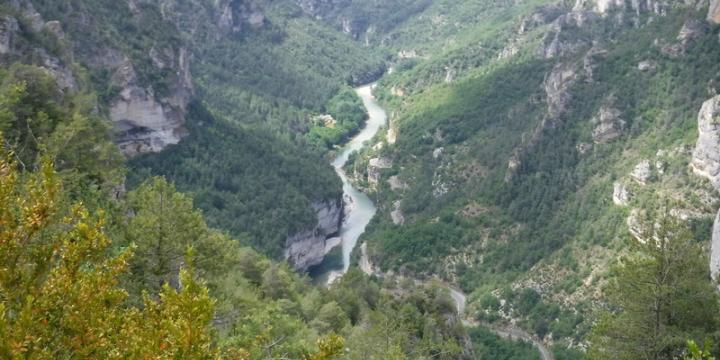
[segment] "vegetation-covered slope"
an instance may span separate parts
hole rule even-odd
[[[375,140],[385,143],[381,150],[367,151],[349,169],[363,185],[370,171],[380,171],[382,175],[377,191],[381,210],[366,236],[372,257],[383,269],[419,274],[439,274],[473,293],[475,315],[484,320],[515,319],[542,338],[583,342],[614,260],[629,247],[627,219],[639,209],[656,208],[666,203],[693,228],[695,239],[707,245],[718,199],[714,189],[687,168],[697,137],[697,115],[702,103],[716,92],[719,49],[716,26],[705,23],[706,9],[670,5],[661,15],[616,8],[605,13],[574,11],[569,7],[528,3],[509,7],[502,17],[502,6],[495,8],[488,23],[466,23],[483,31],[464,31],[457,37],[448,31],[430,41],[418,35],[417,49],[429,48],[422,58],[398,61],[393,74],[382,80],[379,95],[394,115],[389,136]],[[411,23],[438,13],[431,9],[393,31],[441,33],[450,26],[420,27]],[[386,158],[393,163],[392,169],[372,169],[369,158]],[[447,24],[467,24],[459,17],[449,17]],[[398,40],[396,50],[410,50],[408,43]],[[470,4],[457,4],[444,12],[449,14]],[[438,43],[458,44],[455,48],[438,49]],[[627,190],[629,200],[616,198]],[[487,13],[470,12],[476,17]]]
[[[311,204],[340,202],[340,183],[322,153],[355,132],[364,119],[359,100],[349,91],[345,99],[333,98],[344,86],[376,78],[384,69],[382,58],[325,25],[314,21],[289,1],[275,2],[234,0],[221,2],[201,1],[168,2],[46,1],[21,1],[5,7],[8,49],[1,57],[4,64],[20,61],[47,67],[62,80],[61,88],[97,93],[99,112],[112,118],[114,137],[125,154],[150,153],[130,162],[130,186],[135,186],[147,175],[162,174],[178,184],[181,190],[193,192],[211,224],[230,232],[279,259],[288,236],[315,228],[318,221]],[[316,123],[316,116],[328,113],[334,115],[340,123],[334,130]],[[159,155],[154,153],[185,138]]]
[[[190,196],[180,193],[164,178],[151,178],[126,193],[118,187],[125,168],[91,90],[82,93],[59,88],[57,80],[44,68],[16,63],[0,74],[0,123],[4,135],[0,155],[0,298],[0,356],[10,358],[204,358],[261,359],[280,357],[298,359],[363,358],[468,358],[472,351],[464,345],[465,334],[446,289],[438,285],[419,286],[394,279],[376,280],[353,270],[329,290],[311,285],[309,279],[251,249],[242,247],[239,241],[208,226]],[[269,156],[293,156],[275,149],[264,150],[269,144],[211,116],[199,103],[190,106],[191,119],[236,140],[246,136],[243,146],[259,148]],[[207,138],[191,139],[201,133],[192,131],[190,141],[179,144],[178,148],[206,145]],[[293,171],[293,162],[274,170]],[[242,165],[254,164],[246,158]]]

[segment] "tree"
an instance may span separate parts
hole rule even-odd
[[[592,345],[588,353],[589,359],[675,359],[683,355],[686,339],[701,339],[715,330],[718,323],[718,297],[710,281],[707,256],[701,245],[695,242],[687,225],[668,215],[664,215],[655,220],[646,220],[640,238],[644,241],[634,243],[637,252],[624,259],[608,292],[611,307],[594,327],[591,339]]]
[[[152,294],[158,294],[165,283],[169,283],[177,288],[179,284],[177,275],[182,263],[185,251],[190,246],[201,246],[199,242],[206,241],[210,234],[200,212],[193,208],[192,200],[185,195],[176,191],[174,186],[161,177],[156,177],[146,182],[127,196],[128,211],[131,215],[126,228],[126,244],[134,244],[136,254],[131,263],[135,290],[146,289]]]
[[[109,256],[111,241],[104,231],[104,217],[102,212],[92,216],[80,203],[68,208],[62,186],[51,162],[45,156],[38,172],[22,173],[0,146],[0,271],[0,357],[46,359],[70,358],[109,359],[177,357],[212,358],[215,354],[210,327],[214,303],[203,284],[196,280],[191,267],[181,272],[182,289],[178,291],[166,285],[157,301],[146,296],[143,309],[124,306],[128,294],[119,285],[119,276],[125,272],[132,253],[132,248],[121,249],[115,256]]]

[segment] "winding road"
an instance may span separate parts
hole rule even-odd
[[[446,284],[451,296],[455,303],[458,313],[463,319],[463,324],[466,326],[475,326],[480,325],[489,329],[497,335],[505,339],[514,341],[519,340],[532,343],[538,350],[543,360],[553,360],[555,359],[552,353],[543,342],[536,337],[521,329],[513,325],[507,324],[509,325],[499,326],[487,323],[478,323],[464,316],[467,300],[467,296],[461,291],[447,284]]]

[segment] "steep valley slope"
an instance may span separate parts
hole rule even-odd
[[[435,2],[383,34],[372,34],[395,55],[391,74],[382,79],[378,95],[391,112],[390,128],[346,170],[379,201],[379,212],[365,237],[372,262],[382,270],[415,276],[439,276],[460,286],[470,294],[469,314],[481,321],[517,322],[564,354],[568,346],[582,348],[609,277],[609,272],[638,236],[637,223],[648,208],[667,206],[671,215],[687,222],[710,253],[711,229],[718,209],[716,130],[711,119],[716,119],[720,50],[715,2],[611,1],[545,2],[460,2],[450,6]]]
[[[618,274],[613,270],[638,243],[648,243],[639,223],[655,207],[688,225],[695,242],[703,245],[714,278],[720,269],[720,127],[720,2],[716,0],[520,0],[516,1],[464,0],[11,0],[0,5],[0,130],[22,171],[37,169],[37,153],[51,152],[68,195],[62,203],[79,201],[92,210],[107,209],[114,252],[139,245],[138,258],[120,282],[128,291],[130,306],[140,302],[144,290],[156,296],[163,282],[181,289],[179,274],[188,245],[198,254],[197,267],[217,305],[212,320],[213,346],[244,358],[303,358],[337,333],[344,338],[347,359],[513,359],[538,358],[531,344],[504,341],[479,323],[498,329],[509,325],[550,348],[557,359],[583,359],[598,312],[607,307],[605,289]],[[355,266],[330,289],[314,286],[303,272],[324,260],[326,239],[339,231],[344,212],[341,183],[327,160],[361,125],[365,114],[351,87],[377,80],[374,94],[389,114],[389,125],[348,162],[344,171],[376,204],[378,212],[360,241],[368,256],[362,260],[385,276],[366,276]],[[459,287],[468,296],[462,319],[445,284]],[[168,232],[181,241],[163,244]],[[17,114],[31,114],[20,127]]]

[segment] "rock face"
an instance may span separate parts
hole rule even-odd
[[[544,88],[546,95],[546,100],[548,108],[547,115],[554,121],[558,120],[565,112],[568,104],[572,100],[572,96],[570,89],[577,81],[577,72],[573,65],[557,64],[545,80]]]
[[[649,60],[645,60],[638,63],[638,70],[642,72],[654,72],[657,68],[657,64],[655,61]]]
[[[633,179],[642,185],[646,185],[651,178],[652,174],[650,160],[644,160],[638,163],[630,175]]]
[[[637,15],[644,13],[653,13],[657,15],[662,15],[666,14],[669,6],[665,0],[632,0],[628,1],[624,0],[577,0],[573,10],[591,10],[599,13],[603,15],[607,15],[613,11],[627,12]]]
[[[694,20],[687,20],[680,30],[676,39],[676,43],[666,45],[661,48],[662,52],[671,57],[678,57],[686,53],[690,46],[707,33],[708,28],[705,22]]]
[[[566,32],[585,27],[589,24],[599,19],[599,17],[596,13],[587,11],[575,11],[559,16],[552,24],[552,29],[544,37],[541,45],[537,51],[537,55],[543,58],[548,59],[565,56],[577,53],[582,49],[591,45],[591,41],[583,37],[579,37],[575,34],[565,36]]]
[[[178,70],[166,97],[158,99],[151,87],[145,87],[141,86],[131,61],[126,59],[116,71],[113,78],[113,84],[121,88],[120,95],[111,105],[110,112],[117,143],[121,151],[125,156],[130,157],[144,153],[161,151],[170,144],[176,144],[188,133],[183,126],[186,107],[192,93],[192,80],[190,75],[188,53],[182,48],[174,58],[172,50],[161,52],[166,55],[169,51],[171,56],[161,56],[151,51],[151,57],[155,65],[161,69],[166,67]]]
[[[716,96],[711,99],[706,101],[703,105],[698,116],[698,123],[699,137],[693,155],[691,166],[696,174],[708,178],[715,188],[720,188],[720,96]]]
[[[597,69],[599,61],[604,58],[607,53],[605,49],[595,44],[593,46],[586,54],[583,58],[583,69],[585,72],[587,82],[592,83],[594,80],[595,74],[595,70]]]
[[[403,225],[405,221],[404,215],[403,215],[401,207],[401,201],[395,201],[393,205],[394,208],[390,215],[392,220],[395,225]]]
[[[563,13],[563,9],[557,6],[549,5],[545,6],[541,6],[535,9],[533,13],[523,19],[520,26],[518,33],[523,34],[528,32],[538,27],[549,23],[553,21],[559,17]]]
[[[315,228],[308,230],[301,231],[291,236],[286,239],[285,257],[297,271],[306,271],[312,266],[320,264],[323,260],[326,253],[326,240],[339,232],[343,214],[342,201],[339,199],[330,201],[321,201],[313,203],[312,207],[316,214],[318,222]]]
[[[547,110],[546,114],[534,130],[532,135],[528,141],[514,150],[509,160],[506,174],[504,179],[506,183],[511,181],[522,164],[522,159],[525,153],[531,150],[540,140],[545,130],[555,128],[562,119],[572,98],[571,88],[577,83],[579,77],[575,65],[558,63],[546,78],[543,86],[546,96]]]
[[[710,3],[707,19],[710,22],[716,24],[720,24],[720,0],[712,0]]]
[[[716,96],[706,101],[703,104],[698,116],[698,127],[699,135],[695,149],[692,156],[691,166],[694,172],[698,175],[709,179],[715,189],[720,189],[720,96]],[[720,210],[717,215],[713,226],[711,242],[710,267],[712,278],[717,281],[720,270]]]
[[[595,127],[592,134],[593,139],[596,144],[608,143],[616,139],[621,136],[625,128],[626,122],[621,118],[622,112],[616,108],[606,105],[601,108],[596,116],[591,121]]]
[[[620,182],[615,182],[613,186],[613,204],[620,206],[626,206],[630,199],[630,193],[626,185]]]
[[[388,180],[388,183],[392,191],[404,190],[408,188],[408,184],[401,180],[399,176],[397,175],[393,175],[395,176],[391,176]]]
[[[368,169],[368,176],[367,180],[370,185],[374,186],[378,184],[380,179],[380,173],[382,169],[387,169],[392,167],[392,160],[385,158],[373,158],[369,160]]]
[[[263,26],[265,22],[265,16],[258,1],[217,0],[215,5],[216,11],[216,23],[221,34],[236,33],[242,31],[244,25],[247,24],[254,28]]]
[[[75,78],[71,70],[64,66],[60,59],[50,55],[45,49],[37,48],[34,52],[38,59],[40,59],[41,65],[55,79],[59,89],[64,90],[74,91],[77,89]]]
[[[710,267],[711,275],[714,280],[718,280],[718,274],[720,274],[720,212],[718,212],[713,226],[712,235],[711,249],[710,260]]]

